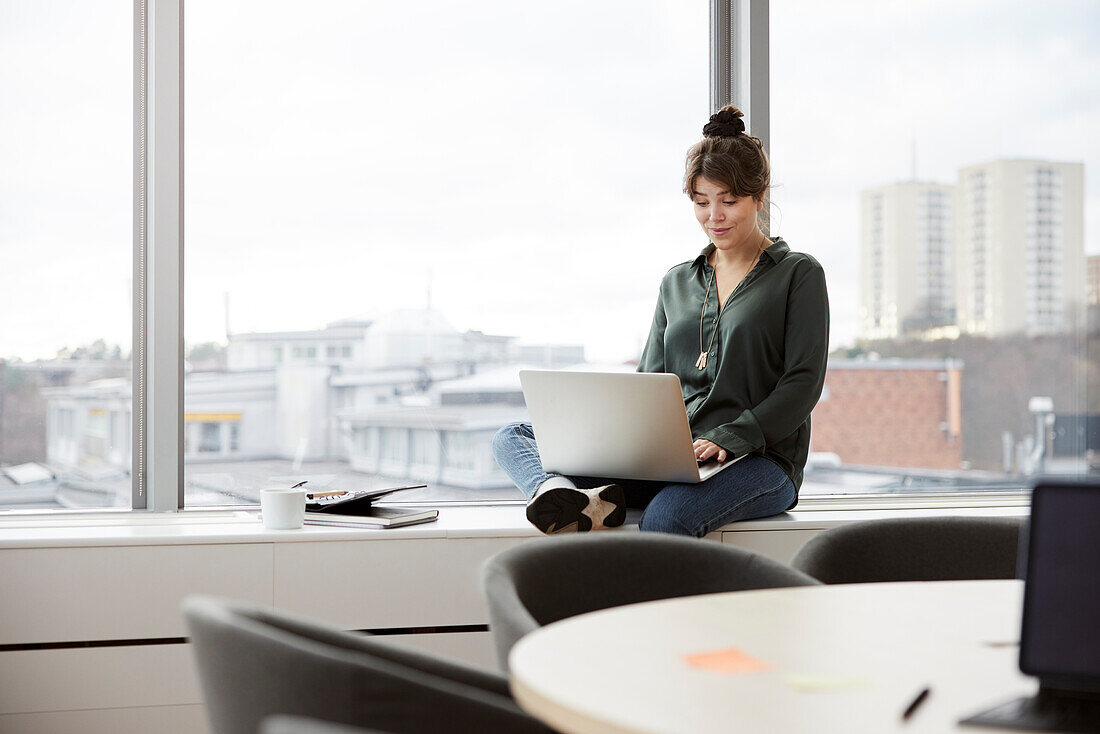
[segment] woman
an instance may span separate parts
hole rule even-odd
[[[688,151],[683,187],[710,242],[696,258],[673,267],[663,279],[652,327],[637,370],[673,373],[679,377],[698,460],[745,458],[698,484],[660,483],[551,475],[543,471],[529,423],[508,424],[494,437],[493,450],[499,464],[528,496],[527,518],[545,533],[604,529],[622,524],[627,506],[646,508],[639,524],[642,530],[701,536],[730,522],[780,513],[795,506],[809,447],[810,414],[821,394],[826,368],[828,340],[828,301],[823,270],[812,256],[791,251],[781,237],[767,238],[758,222],[770,189],[770,166],[760,140],[746,134],[741,112],[729,105],[710,118],[701,141]]]

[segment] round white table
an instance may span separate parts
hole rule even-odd
[[[544,627],[521,639],[509,655],[513,693],[524,710],[567,734],[743,732],[940,732],[960,730],[979,734],[995,730],[957,726],[958,720],[1015,696],[1034,695],[1038,683],[1020,673],[1017,664],[1023,584],[1018,581],[960,581],[819,586],[716,594],[629,605],[573,617]],[[684,656],[732,649],[771,666],[767,671],[730,673],[690,666]],[[900,718],[904,710],[924,686],[932,688],[929,696],[907,721]]]

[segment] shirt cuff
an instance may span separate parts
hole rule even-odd
[[[699,438],[709,440],[725,449],[733,456],[742,456],[765,448],[766,442],[762,428],[751,410],[746,409],[734,422],[721,425],[702,434]]]

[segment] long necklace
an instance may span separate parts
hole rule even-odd
[[[703,337],[704,329],[703,325],[706,308],[709,298],[709,294],[714,277],[714,270],[712,269],[711,277],[709,278],[701,312],[699,328],[699,342],[701,351],[695,365],[700,370],[704,370],[706,366],[707,358],[710,349],[714,339],[717,328],[721,315],[721,306],[719,306],[718,318],[716,318],[715,325],[710,338],[705,348],[703,346]]]
[[[700,354],[695,364],[699,370],[705,370],[708,356],[716,335],[725,304],[719,303],[717,317],[709,339],[705,347],[703,346],[704,324],[706,309],[709,299],[710,289],[716,278],[716,268],[712,265],[712,271],[708,281],[700,317],[699,334]],[[735,290],[755,266],[765,248],[761,247],[756,254],[749,267],[738,281]]]

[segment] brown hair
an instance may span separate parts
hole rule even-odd
[[[760,139],[746,134],[743,113],[731,104],[714,114],[703,130],[704,138],[691,147],[687,153],[684,180],[684,192],[692,198],[697,179],[704,178],[727,187],[732,196],[749,196],[765,204],[758,216],[758,224],[765,235],[769,234],[768,221],[770,178],[770,164]]]

